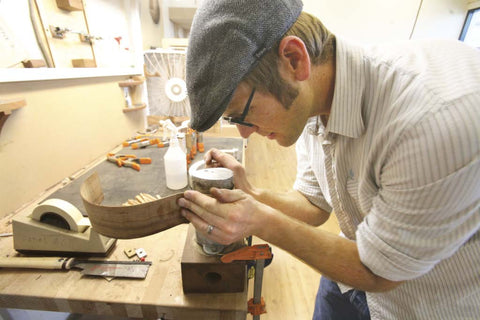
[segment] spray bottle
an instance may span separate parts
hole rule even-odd
[[[171,131],[170,144],[168,149],[164,157],[164,164],[165,170],[166,184],[169,189],[176,190],[186,187],[188,183],[187,172],[186,154],[185,153],[180,146],[177,136],[178,130],[172,122],[168,119],[162,123],[164,129],[167,128]]]

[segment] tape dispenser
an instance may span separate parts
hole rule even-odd
[[[99,234],[92,229],[89,219],[83,216],[81,212],[71,203],[61,199],[54,199],[52,198],[45,201],[35,207],[31,214],[19,215],[12,219],[14,249],[22,253],[63,254],[69,254],[78,255],[85,254],[106,256],[116,243],[116,239],[109,238]]]

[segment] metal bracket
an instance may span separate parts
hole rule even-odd
[[[49,29],[53,38],[62,39],[64,39],[67,32],[70,32],[71,30],[67,28],[63,28],[56,26],[51,25],[50,24]]]

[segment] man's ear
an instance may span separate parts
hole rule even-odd
[[[285,76],[289,77],[293,76],[297,80],[301,81],[305,80],[309,77],[310,73],[310,58],[304,43],[301,39],[295,36],[285,36],[281,41],[279,45],[279,52],[278,50],[280,65],[280,72],[285,78]]]

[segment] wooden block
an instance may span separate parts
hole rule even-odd
[[[95,68],[96,66],[96,64],[94,60],[92,59],[72,59],[72,63],[73,67],[78,68]]]
[[[222,263],[219,256],[209,256],[204,253],[202,249],[195,241],[195,229],[190,224],[181,261],[182,280],[183,290],[185,294],[192,293],[226,293],[243,292],[246,288],[246,261],[227,263]]]
[[[36,60],[37,59],[33,59],[31,60],[26,60],[22,61],[24,68],[35,68],[46,67],[46,65],[45,61],[40,59]]]
[[[69,11],[82,11],[83,9],[83,7],[82,0],[56,0],[57,6],[58,8]]]

